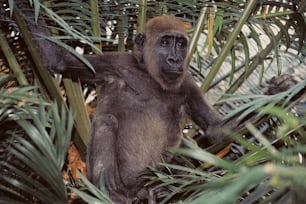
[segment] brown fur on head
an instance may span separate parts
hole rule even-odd
[[[138,61],[141,67],[147,70],[152,77],[159,83],[164,90],[174,90],[180,87],[185,76],[186,70],[187,72],[187,67],[186,56],[183,57],[185,62],[183,68],[184,72],[179,78],[174,81],[169,81],[165,80],[160,77],[160,65],[159,58],[155,54],[154,46],[158,39],[165,33],[169,33],[175,35],[179,34],[185,37],[188,41],[188,36],[184,25],[182,21],[173,16],[167,15],[161,15],[163,16],[158,16],[151,19],[146,23],[144,28],[142,32],[138,34],[135,39],[134,55]],[[187,48],[188,51],[188,45]]]
[[[167,15],[161,15],[163,16],[158,16],[149,20],[146,24],[143,31],[146,35],[148,39],[155,41],[158,36],[159,38],[159,34],[166,32],[175,32],[183,34],[187,39],[188,37],[188,36],[184,25],[182,21],[181,21],[177,18],[173,16]]]

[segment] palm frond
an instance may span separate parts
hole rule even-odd
[[[7,147],[4,151],[9,156],[0,162],[1,170],[0,178],[1,182],[1,189],[12,195],[18,195],[19,199],[25,199],[24,196],[28,195],[26,199],[31,200],[37,199],[44,203],[52,203],[54,202],[67,203],[67,191],[62,176],[61,171],[63,167],[72,132],[73,122],[73,116],[71,112],[67,112],[64,106],[59,109],[55,103],[51,104],[42,101],[38,96],[31,93],[32,87],[25,87],[21,88],[12,88],[13,90],[9,92],[2,88],[0,96],[3,107],[1,104],[1,119],[0,124],[2,127],[9,121],[15,122],[14,129],[5,128],[5,135],[10,135],[9,141],[0,141],[6,143]],[[20,170],[21,166],[25,170]]]
[[[279,93],[275,95],[247,95],[235,94],[235,95],[225,99],[219,101],[217,104],[220,103],[222,104],[225,103],[231,104],[233,106],[233,110],[228,113],[225,117],[226,118],[231,118],[231,117],[239,115],[240,116],[236,119],[238,120],[242,120],[250,114],[256,112],[256,109],[257,111],[259,107],[273,107],[277,105],[282,105],[283,108],[288,107],[292,102],[294,105],[294,101],[289,101],[291,100],[300,93],[300,95],[303,95],[306,84],[306,80],[304,80],[286,91]],[[241,104],[242,100],[243,101],[247,102],[245,104]],[[239,106],[235,106],[236,103]]]
[[[96,203],[107,204],[111,204],[112,202],[108,196],[108,195],[104,186],[104,181],[100,181],[102,188],[99,189],[94,185],[84,176],[79,172],[80,178],[84,185],[87,191],[88,190],[91,194],[90,196],[89,194],[84,192],[84,190],[80,190],[76,188],[70,188],[72,192],[76,193],[80,198],[88,203]],[[103,176],[99,177],[102,178],[103,178]]]
[[[234,140],[245,148],[244,153],[239,159],[230,162],[230,157],[222,159],[214,155],[209,153],[192,143],[185,141],[186,148],[179,148],[176,152],[205,163],[213,164],[213,167],[203,169],[201,168],[208,165],[202,165],[196,169],[177,165],[164,164],[166,167],[171,169],[174,173],[169,175],[158,171],[155,172],[155,176],[151,178],[153,183],[156,183],[157,188],[166,187],[169,192],[161,203],[174,202],[180,201],[180,197],[184,197],[183,203],[232,203],[277,202],[284,200],[292,199],[294,202],[301,203],[305,202],[305,198],[302,193],[304,191],[306,183],[298,179],[306,177],[304,157],[305,149],[305,139],[297,140],[293,138],[304,138],[305,134],[305,122],[304,118],[299,118],[281,108],[274,107],[273,109],[269,108],[262,109],[265,113],[269,113],[279,118],[281,125],[275,129],[276,137],[271,135],[268,138],[252,126],[248,126],[251,133],[256,139],[243,137],[239,135],[234,135]],[[278,148],[282,142],[288,144]]]

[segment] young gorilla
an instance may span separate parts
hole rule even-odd
[[[101,90],[95,115],[93,119],[87,153],[87,167],[88,177],[95,185],[99,185],[99,177],[102,171],[104,172],[106,187],[113,201],[117,203],[131,203],[134,198],[144,196],[144,180],[142,176],[148,166],[155,167],[162,161],[170,161],[171,157],[167,153],[167,149],[180,146],[181,137],[180,120],[185,113],[205,131],[217,129],[221,122],[219,115],[207,104],[198,87],[187,72],[188,37],[182,22],[172,16],[163,15],[152,19],[145,26],[144,31],[136,36],[135,43],[135,49],[133,53],[119,52],[85,56],[94,67],[96,72],[92,72],[79,60],[71,54],[60,49],[50,42],[33,35],[35,41],[42,56],[45,66],[54,71],[62,73],[64,77],[79,79],[85,82],[101,84],[104,86]],[[27,22],[27,26],[32,33],[38,33],[46,35],[50,35],[44,23],[41,19],[38,24]],[[25,16],[30,16],[27,4],[17,1],[18,8],[23,8]],[[218,134],[211,138],[212,143],[217,143],[223,139],[222,134]]]
[[[100,57],[100,63],[94,63],[97,74],[87,78],[80,72],[80,79],[104,81],[104,87],[100,96],[92,125],[90,142],[88,146],[87,159],[88,177],[98,186],[100,172],[104,170],[106,185],[112,199],[117,203],[128,202],[138,195],[143,185],[142,175],[148,166],[156,167],[163,160],[169,161],[170,157],[165,154],[168,148],[180,146],[181,136],[180,120],[184,112],[188,114],[192,120],[205,130],[210,126],[215,127],[222,121],[219,116],[205,101],[198,87],[187,72],[187,65],[188,37],[182,22],[172,16],[163,15],[152,19],[145,25],[144,31],[136,36],[135,43],[135,49],[133,54],[123,53],[107,53]],[[73,68],[65,70],[67,74],[72,74]],[[223,138],[214,138],[215,143]],[[91,56],[87,57],[91,62]]]

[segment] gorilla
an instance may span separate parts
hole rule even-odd
[[[183,23],[173,16],[165,15],[153,18],[146,23],[143,32],[137,34],[135,38],[135,44],[133,53],[116,52],[112,53],[106,53],[99,57],[86,56],[88,60],[94,65],[96,72],[94,76],[88,70],[86,76],[83,71],[77,72],[78,66],[72,65],[62,72],[66,76],[79,78],[84,81],[94,81],[102,84],[103,88],[99,96],[97,107],[93,120],[87,152],[87,167],[88,177],[94,184],[98,185],[100,172],[104,172],[106,186],[112,199],[117,203],[129,203],[136,196],[142,197],[144,180],[143,175],[148,166],[157,167],[161,161],[171,161],[171,156],[166,152],[170,148],[174,148],[180,145],[182,133],[182,127],[180,127],[180,121],[185,114],[204,130],[218,128],[221,118],[218,114],[205,100],[200,90],[187,71],[188,36]],[[222,140],[222,136],[216,135],[211,140],[216,143]]]
[[[162,161],[170,162],[172,157],[168,150],[179,146],[181,142],[182,130],[180,123],[183,116],[187,116],[206,132],[211,133],[219,130],[217,134],[209,134],[212,144],[218,143],[224,139],[225,134],[221,133],[222,121],[220,116],[206,101],[199,88],[188,72],[187,54],[189,47],[189,39],[183,23],[174,16],[164,15],[153,18],[146,23],[144,30],[136,35],[133,53],[125,52],[106,52],[101,55],[85,55],[84,57],[93,65],[95,72],[91,70],[81,61],[69,52],[62,50],[53,43],[33,35],[33,39],[36,43],[46,67],[54,72],[61,73],[63,76],[89,83],[101,85],[97,106],[92,122],[89,142],[87,146],[87,169],[88,177],[96,186],[100,184],[100,175],[104,175],[106,188],[112,200],[116,203],[131,203],[136,198],[143,198],[147,196],[147,190],[143,187],[145,180],[144,175],[148,167],[158,168]],[[31,33],[39,33],[45,35],[50,35],[45,23],[39,20],[38,24],[26,22]],[[26,8],[26,3],[17,2],[18,6]],[[26,16],[29,9],[24,9]]]

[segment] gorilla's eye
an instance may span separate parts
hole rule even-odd
[[[170,43],[168,38],[165,38],[161,40],[161,46],[164,47],[168,46]]]
[[[183,39],[179,39],[181,40],[178,40],[177,45],[178,48],[184,48],[185,46],[185,41]]]

